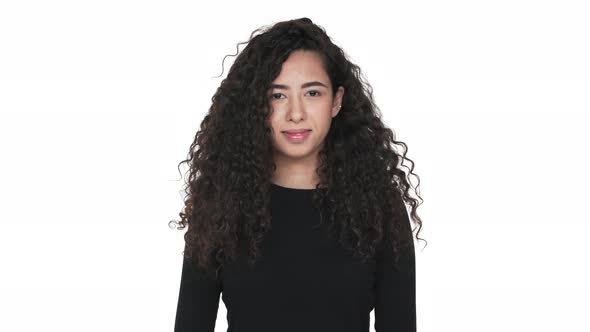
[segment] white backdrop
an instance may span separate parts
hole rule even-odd
[[[236,2],[156,1],[1,1],[0,5],[0,207],[0,331],[172,331],[179,288],[184,233],[167,227],[182,208],[181,185],[177,164],[184,159],[213,94],[235,58],[227,57],[223,76],[219,78],[223,56],[235,53],[237,42],[245,41],[256,27],[305,16],[323,27],[365,72],[386,122],[407,145],[420,181],[420,193],[425,202],[417,209],[424,223],[417,249],[417,317],[419,332],[450,331],[589,331],[588,212],[588,116],[590,109],[590,12],[584,1],[437,1],[289,2],[257,1]],[[220,303],[216,331],[226,331],[226,308]]]

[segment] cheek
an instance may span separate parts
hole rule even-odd
[[[331,119],[331,114],[329,111],[325,113],[320,117],[318,117],[316,122],[319,128],[320,127],[321,127],[323,131],[328,131],[329,128],[331,124],[332,118]]]
[[[268,121],[268,125],[271,131],[271,135],[274,136],[276,136],[279,132],[280,128],[274,119],[270,118]]]

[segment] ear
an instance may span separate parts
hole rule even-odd
[[[341,109],[343,96],[344,92],[344,87],[340,86],[337,91],[335,95],[334,100],[332,106],[332,118],[333,118],[338,114]]]

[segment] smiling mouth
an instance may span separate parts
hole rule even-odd
[[[312,130],[308,129],[302,129],[300,130],[291,130],[283,131],[283,133],[290,134],[290,135],[301,134]]]
[[[305,131],[294,132],[286,131],[282,132],[291,143],[301,143],[305,141],[308,137],[310,134],[311,130],[303,130]]]

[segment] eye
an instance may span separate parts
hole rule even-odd
[[[282,94],[280,93],[275,93],[271,94],[271,99],[279,99]],[[279,98],[275,98],[275,96],[279,96],[279,97]]]
[[[279,99],[280,99],[280,96],[284,94],[280,93],[272,93],[271,95],[270,93],[270,98],[274,100]],[[309,93],[313,93],[312,97],[317,97],[321,95],[321,93],[319,91],[315,90],[311,90],[307,92]]]

